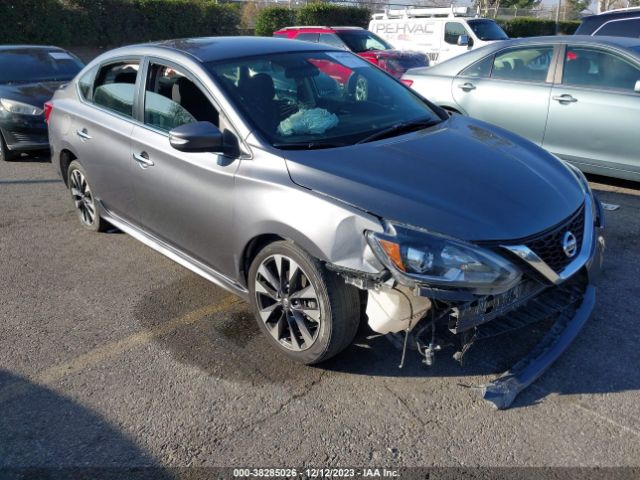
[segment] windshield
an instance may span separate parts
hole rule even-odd
[[[394,48],[391,45],[373,33],[366,30],[345,30],[336,32],[342,41],[348,46],[350,50],[356,53],[379,50],[390,50]]]
[[[327,51],[313,51],[268,55],[255,58],[207,63],[208,70],[254,129],[261,133],[270,144],[279,148],[327,148],[354,144],[378,132],[400,124],[417,121],[424,123],[437,123],[442,120],[424,101],[401,84],[368,62],[349,52]]]
[[[509,38],[499,25],[492,20],[486,19],[479,19],[477,20],[468,20],[468,24],[479,39],[485,41],[504,40]]]
[[[0,83],[4,84],[17,83],[32,83],[46,81],[69,81],[82,69],[83,65],[78,59],[67,52],[61,51],[37,49],[0,50]]]

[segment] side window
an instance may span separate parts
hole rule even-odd
[[[319,34],[317,33],[299,33],[295,38],[296,40],[312,42],[317,43],[319,40]]]
[[[640,18],[635,18],[633,19],[627,19],[607,22],[599,29],[593,35],[606,35],[626,37],[636,38],[640,38]]]
[[[145,90],[144,109],[144,118],[145,124],[153,126],[162,130],[168,131],[179,126],[200,121],[207,121],[217,126],[219,122],[218,112],[200,88],[180,71],[171,67],[157,64],[151,64],[148,73]]]
[[[96,73],[98,71],[98,67],[94,67],[85,73],[80,77],[78,81],[78,85],[81,97],[85,100],[91,100],[91,88],[93,84]]]
[[[447,44],[457,45],[459,35],[469,35],[465,28],[461,23],[457,22],[447,22],[445,25],[444,39]]]
[[[563,79],[563,84],[590,87],[619,89],[633,91],[636,83],[640,78],[640,69],[629,62],[614,54],[598,50],[568,46],[564,62]]]
[[[135,85],[140,65],[138,61],[121,62],[109,64],[102,67],[97,74],[92,97],[94,103],[121,114],[132,117],[133,115],[133,106],[135,94]]]
[[[546,81],[547,75],[553,56],[553,47],[531,47],[533,48],[514,49],[503,52],[496,55],[493,65],[491,76],[493,78],[506,80],[542,83]]]
[[[494,60],[494,55],[489,56],[476,62],[462,71],[459,75],[464,76],[478,78],[485,78],[490,76]]]
[[[346,46],[338,36],[334,34],[324,34],[324,33],[319,35],[319,43],[325,44],[339,48],[346,49]]]

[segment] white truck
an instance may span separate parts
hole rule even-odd
[[[468,7],[455,7],[421,8],[406,7],[401,9],[386,9],[384,13],[373,14],[372,19],[369,25],[369,30],[391,43],[396,49],[420,51],[427,54],[432,65],[493,41],[504,40],[509,38],[499,25],[493,20],[472,15],[472,10]]]

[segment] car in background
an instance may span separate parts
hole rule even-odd
[[[362,319],[379,333],[411,332],[426,360],[431,359],[442,337],[466,351],[475,340],[555,318],[552,330],[530,357],[516,365],[524,365],[486,386],[485,398],[498,408],[506,408],[520,391],[537,378],[573,340],[594,309],[595,287],[604,249],[602,208],[581,173],[525,139],[483,122],[460,116],[452,117],[354,53],[324,45],[249,36],[177,40],[118,48],[95,59],[70,84],[56,92],[48,111],[53,166],[65,181],[81,225],[92,232],[117,227],[189,269],[250,302],[258,326],[273,347],[295,361],[313,365],[334,356],[351,344]],[[368,80],[370,96],[360,100],[347,90],[328,88],[318,63],[354,70]]]
[[[621,37],[555,36],[511,40],[490,45],[430,68],[408,71],[402,81],[450,112],[463,114],[500,126],[524,137],[587,172],[640,181],[640,143],[637,138],[640,115],[640,40]]]
[[[408,6],[401,8],[390,8],[381,13],[374,13],[368,29],[398,47],[396,48],[417,50],[427,54],[431,64],[435,64],[492,42],[508,39],[507,35],[493,19],[481,18],[477,16],[471,7],[435,7],[429,8]]]
[[[0,160],[15,160],[24,152],[30,152],[49,149],[47,127],[44,117],[45,103],[61,85],[71,80],[83,67],[83,63],[71,53],[60,48],[47,46],[0,46]]]
[[[351,51],[398,78],[408,69],[428,66],[430,62],[424,53],[409,51],[400,51],[378,36],[367,30],[357,27],[317,27],[295,26],[284,28],[273,33],[274,37],[286,38],[325,44],[331,46]],[[348,79],[342,78],[344,84]]]
[[[628,8],[612,10],[595,15],[585,17],[575,33],[577,35],[610,36],[618,36],[636,38],[640,38],[640,7],[632,7]]]

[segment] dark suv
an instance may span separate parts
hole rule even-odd
[[[634,7],[632,8],[620,9],[609,11],[596,15],[585,17],[575,33],[576,35],[609,36],[616,36],[636,38],[640,38],[640,7]]]
[[[397,50],[384,40],[370,31],[357,27],[320,27],[301,26],[297,27],[288,27],[275,32],[272,36],[325,44],[351,51],[381,68],[398,79],[410,68],[424,67],[429,65],[428,57],[423,53]]]

